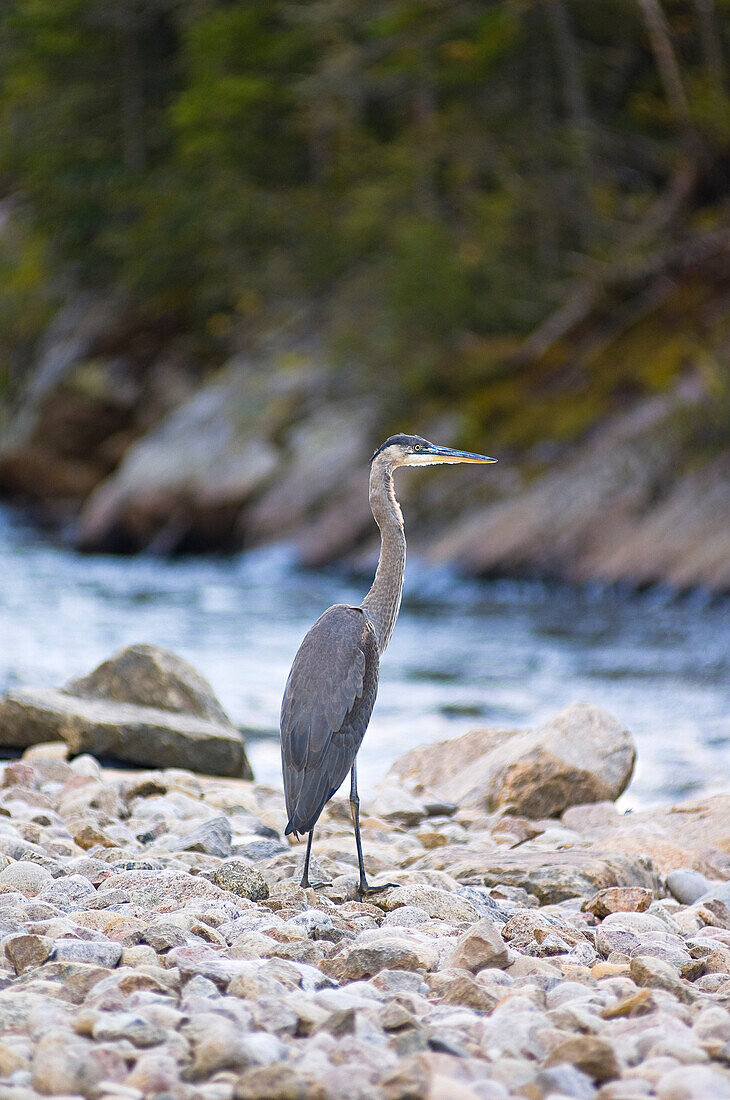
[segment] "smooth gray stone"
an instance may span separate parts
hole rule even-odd
[[[676,900],[685,905],[692,905],[704,894],[708,891],[711,885],[710,880],[700,873],[692,869],[682,868],[669,873],[667,877],[667,886]]]

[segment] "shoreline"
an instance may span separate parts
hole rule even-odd
[[[256,782],[197,775],[177,769],[136,771],[101,768],[90,755],[66,761],[65,746],[58,743],[28,748],[25,759],[0,766],[0,915],[4,952],[0,974],[0,1085],[9,1100],[64,1094],[99,1100],[281,1098],[402,1100],[414,1096],[483,1100],[554,1095],[627,1100],[649,1096],[701,1100],[730,1094],[730,794],[622,816],[608,802],[570,807],[558,818],[535,822],[502,809],[492,813],[446,804],[429,810],[407,789],[387,786],[363,804],[362,830],[369,875],[401,884],[362,904],[355,901],[355,853],[346,800],[338,796],[326,807],[315,838],[313,871],[332,882],[327,889],[303,891],[296,883],[305,847],[283,843],[283,794]],[[680,902],[705,884],[711,897]]]

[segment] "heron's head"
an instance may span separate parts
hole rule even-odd
[[[481,455],[436,445],[419,436],[399,434],[390,437],[373,454],[371,464],[377,460],[391,468],[403,466],[422,466],[451,463],[495,463],[496,459]]]

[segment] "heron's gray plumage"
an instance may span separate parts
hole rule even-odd
[[[281,712],[281,746],[285,796],[288,815],[286,834],[309,832],[301,885],[309,885],[308,871],[314,827],[324,807],[351,770],[352,781],[350,799],[360,872],[359,895],[386,887],[369,888],[365,874],[359,825],[359,803],[356,778],[356,757],[369,722],[377,691],[379,659],[388,645],[399,613],[405,568],[406,546],[402,513],[395,496],[392,473],[395,468],[449,462],[493,462],[489,458],[435,445],[419,436],[398,435],[390,437],[372,456],[369,489],[370,507],[381,534],[381,550],[373,584],[360,607],[338,604],[325,611],[306,635],[295,658],[284,693]]]
[[[376,696],[379,666],[377,639],[372,624],[362,608],[338,604],[323,613],[307,634],[296,656],[287,682],[281,710],[282,758],[286,802],[289,819],[286,832],[303,833],[313,828],[325,804],[339,787],[352,767],[370,719]]]

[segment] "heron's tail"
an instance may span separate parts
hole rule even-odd
[[[326,787],[322,789],[321,784],[308,782],[299,790],[295,806],[290,811],[290,817],[285,830],[285,836],[292,834],[297,836],[309,833],[315,826],[326,803],[333,797],[337,788]]]

